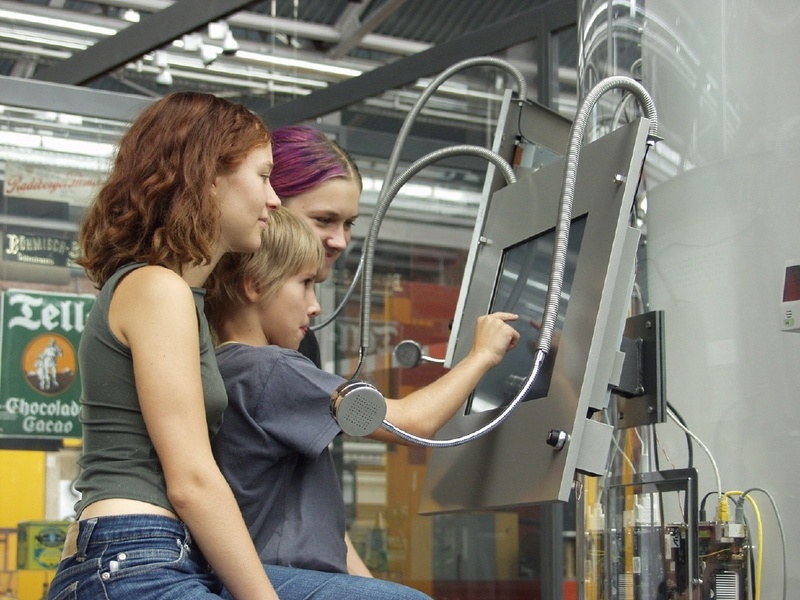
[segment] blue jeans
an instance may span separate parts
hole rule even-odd
[[[287,600],[431,600],[429,596],[415,589],[396,583],[375,578],[368,578],[339,573],[320,572],[311,570],[271,565],[265,565],[266,572],[280,599]]]
[[[136,599],[181,600],[220,597],[222,590],[221,581],[211,570],[182,522],[165,516],[149,515],[125,515],[89,519],[71,524],[61,562],[49,590],[48,600],[96,600],[102,598],[111,600]]]
[[[188,600],[220,597],[231,598],[192,540],[185,525],[177,520],[157,515],[126,515],[88,519],[70,524],[63,558],[49,590],[48,600],[96,600],[101,598],[111,600]],[[270,565],[265,565],[265,569],[281,600],[431,600],[428,596],[411,588],[383,580]]]

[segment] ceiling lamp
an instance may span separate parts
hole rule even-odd
[[[200,49],[200,53],[202,61],[204,66],[208,66],[215,61],[218,55],[217,50],[214,46],[203,44]]]
[[[222,42],[222,53],[226,55],[232,55],[236,53],[239,49],[239,44],[233,35],[232,31],[229,28]]]
[[[164,66],[159,72],[155,79],[156,83],[162,85],[167,86],[171,86],[173,83],[173,78],[170,71],[169,66]]]
[[[212,40],[216,40],[221,41],[222,53],[226,55],[234,55],[239,49],[239,44],[234,37],[229,25],[226,21],[216,21],[208,24],[208,37]]]
[[[183,50],[189,52],[195,52],[199,51],[202,46],[203,40],[201,34],[194,32],[196,33],[185,34],[182,38],[183,46]]]
[[[122,19],[128,22],[133,23],[139,23],[141,19],[140,12],[130,8],[125,10],[122,14]]]
[[[223,40],[226,36],[229,31],[229,26],[226,21],[208,22],[208,37],[213,40]]]
[[[168,67],[168,57],[166,52],[162,50],[156,50],[153,55],[153,65],[161,69]]]

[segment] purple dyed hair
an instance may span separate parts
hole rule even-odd
[[[329,179],[340,178],[356,182],[361,190],[362,182],[361,177],[355,163],[345,150],[319,130],[305,125],[292,125],[279,128],[272,132],[273,156],[274,166],[270,180],[273,188],[280,199],[288,199],[308,191]]]

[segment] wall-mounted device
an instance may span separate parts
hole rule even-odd
[[[581,148],[559,312],[552,347],[539,378],[510,416],[487,435],[457,447],[433,449],[419,511],[429,513],[508,507],[568,499],[576,471],[598,474],[604,472],[613,427],[588,417],[607,406],[612,373],[618,356],[632,291],[636,251],[640,232],[627,225],[644,159],[649,121],[641,118]],[[470,351],[474,331],[470,326],[479,315],[498,310],[518,313],[515,325],[522,339],[482,381],[461,410],[436,436],[446,439],[473,432],[492,420],[520,391],[530,371],[541,324],[552,257],[565,159],[556,160],[534,171],[520,170],[518,181],[495,192],[481,217],[471,250],[474,260],[465,273],[447,355],[454,365]]]
[[[789,332],[800,332],[800,260],[786,261],[784,272],[783,289],[782,301],[780,306],[781,322],[781,330]]]

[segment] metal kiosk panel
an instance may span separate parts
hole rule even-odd
[[[648,120],[639,119],[581,148],[575,190],[567,267],[552,351],[534,389],[503,423],[484,436],[458,446],[433,449],[419,509],[422,514],[519,506],[568,499],[576,470],[596,474],[604,469],[613,428],[588,417],[608,404],[609,386],[620,361],[620,345],[631,293],[639,231],[627,225],[645,154]],[[564,158],[522,175],[517,182],[496,192],[478,223],[482,230],[474,235],[474,269],[468,270],[462,284],[463,312],[452,331],[448,353],[455,364],[470,351],[476,317],[495,310],[508,310],[521,315],[516,325],[524,340],[481,382],[463,408],[438,433],[439,440],[464,436],[492,421],[505,404],[509,404],[530,372],[543,310],[564,171]],[[545,442],[552,431],[564,434],[568,440],[560,450]]]

